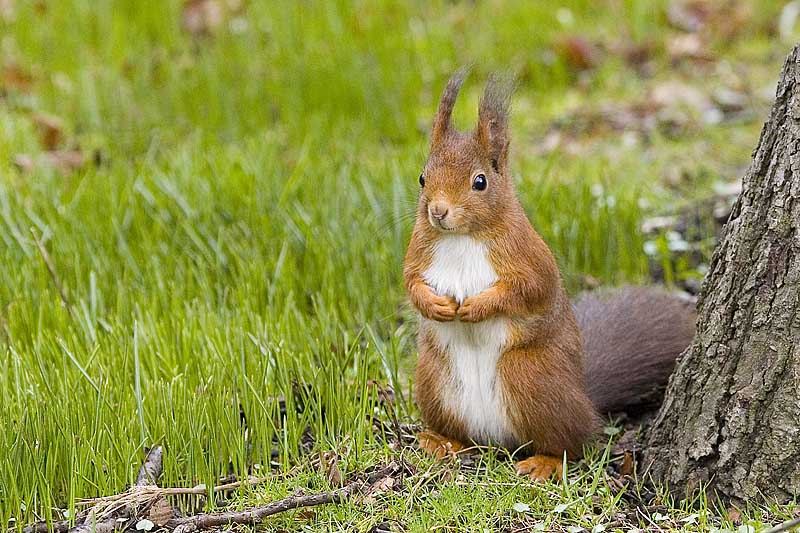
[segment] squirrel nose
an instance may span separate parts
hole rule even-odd
[[[448,213],[448,206],[440,202],[434,202],[430,204],[429,211],[432,217],[438,220],[443,220]]]

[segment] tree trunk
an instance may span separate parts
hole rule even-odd
[[[671,379],[663,405],[649,433],[645,463],[654,479],[668,484],[677,496],[702,484],[716,491],[719,496],[734,500],[762,499],[784,502],[800,494],[800,308],[800,44],[788,56],[777,87],[776,100],[743,181],[743,190],[735,205],[715,251],[698,302],[697,332],[691,346],[684,352]]]

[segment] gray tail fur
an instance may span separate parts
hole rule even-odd
[[[585,371],[588,393],[600,413],[618,412],[638,406],[659,402],[678,357],[690,345],[695,329],[695,313],[693,303],[687,298],[652,287],[625,287],[617,290],[588,293],[578,298],[574,305],[576,315],[584,340],[586,356]]]

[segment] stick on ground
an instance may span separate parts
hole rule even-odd
[[[354,496],[368,491],[379,482],[402,473],[403,466],[395,461],[334,491],[307,495],[296,494],[268,504],[241,511],[200,514],[186,517],[177,517],[174,509],[164,497],[168,495],[207,493],[205,486],[190,488],[159,488],[156,483],[162,473],[163,461],[163,450],[159,445],[149,451],[140,468],[135,484],[126,492],[113,496],[97,498],[89,501],[94,504],[74,527],[70,528],[68,520],[50,523],[42,522],[26,526],[23,533],[41,533],[48,531],[79,533],[110,533],[143,518],[150,516],[155,523],[158,519],[152,517],[152,510],[161,505],[159,512],[166,515],[163,521],[158,521],[159,525],[176,533],[186,533],[235,524],[254,525],[273,515],[294,509],[343,502]],[[215,487],[214,492],[266,480],[266,478],[253,478]],[[124,519],[122,525],[117,519]]]
[[[273,515],[290,510],[303,507],[317,506],[332,503],[340,503],[363,491],[377,482],[400,473],[402,469],[398,463],[393,462],[386,466],[372,473],[364,480],[351,482],[342,488],[334,491],[309,495],[295,495],[268,504],[243,511],[201,514],[172,520],[167,523],[166,528],[174,530],[174,533],[185,533],[235,524],[246,525],[254,525]]]

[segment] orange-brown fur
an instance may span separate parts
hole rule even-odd
[[[479,322],[498,315],[509,318],[511,334],[497,365],[497,378],[501,383],[506,414],[520,445],[537,456],[519,466],[520,472],[538,479],[559,471],[560,459],[566,451],[568,457],[579,457],[583,445],[599,427],[599,415],[586,390],[583,342],[572,307],[564,289],[554,256],[529,222],[516,196],[508,165],[508,103],[511,90],[495,80],[490,81],[480,105],[478,124],[474,132],[460,133],[451,126],[450,115],[464,75],[461,71],[448,84],[434,120],[429,157],[423,172],[425,184],[420,191],[417,218],[404,263],[404,279],[410,300],[424,318],[439,321]],[[460,305],[451,297],[437,295],[425,282],[422,276],[431,263],[437,239],[447,232],[467,234],[487,244],[489,260],[499,280],[483,292],[466,298]],[[457,449],[471,440],[463,422],[447,408],[441,396],[441,387],[450,377],[450,356],[442,350],[424,328],[419,335],[419,359],[416,376],[416,398],[427,426]],[[487,190],[475,191],[471,186],[475,173],[484,173],[488,180]],[[426,447],[436,448],[438,440],[425,437]],[[441,221],[433,219],[445,213]]]

